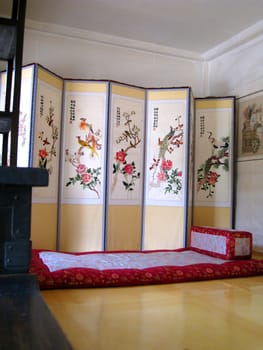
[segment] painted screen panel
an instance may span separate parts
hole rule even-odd
[[[35,90],[33,106],[33,134],[32,163],[33,167],[47,168],[49,175],[49,185],[46,187],[34,187],[32,190],[32,209],[31,232],[32,243],[34,248],[56,249],[57,229],[58,187],[59,181],[59,159],[60,155],[61,121],[61,112],[63,88],[63,80],[51,72],[39,65],[35,65]]]
[[[108,159],[108,189],[107,214],[106,248],[110,250],[137,249],[141,248],[142,203],[143,168],[144,152],[144,134],[145,112],[145,90],[143,89],[116,83],[111,83],[110,106],[110,115],[109,120],[110,126]]]
[[[209,225],[223,227],[232,227],[232,221],[233,185],[233,161],[234,139],[233,135],[234,117],[234,98],[220,98],[196,99],[196,119],[195,142],[195,169],[194,216],[194,223],[201,225]]]
[[[61,250],[87,251],[103,249],[104,241],[104,235],[105,167],[105,155],[107,143],[106,139],[107,127],[108,97],[108,82],[81,81],[65,81],[64,92],[63,138],[61,168],[61,183],[60,232],[59,245]]]
[[[187,102],[187,90],[163,90],[159,91],[148,91],[147,114],[147,143],[146,147],[147,151],[145,182],[145,205],[172,205],[183,206],[184,200],[184,187],[185,171],[184,167],[185,161],[186,120]]]
[[[49,186],[42,188],[33,188],[33,202],[38,203],[57,203],[58,195],[59,173],[60,142],[61,136],[61,113],[63,86],[63,80],[57,76],[38,65],[36,75],[37,75],[36,98],[34,112],[34,120],[35,118],[34,131],[33,158],[33,167],[47,168],[49,175]]]
[[[31,145],[31,135],[32,113],[33,92],[34,78],[34,65],[22,67],[21,80],[20,107],[18,139],[17,158],[17,167],[27,167],[30,165]],[[6,73],[2,71],[0,78],[0,110],[4,111],[5,107],[4,105],[5,101],[6,89]],[[0,160],[2,156],[0,153]],[[2,150],[2,146],[0,150]]]
[[[189,116],[190,112],[189,89],[172,89],[148,90],[147,107],[146,166],[145,177],[144,212],[143,239],[143,249],[172,249],[184,247],[186,234],[188,201],[187,188],[189,176],[188,156],[189,148]]]
[[[123,85],[111,84],[111,106],[110,119],[109,166],[109,204],[141,204],[142,198],[143,160],[144,150],[144,133],[145,111],[145,90]]]
[[[63,127],[62,178],[62,203],[94,204],[102,203],[104,192],[104,163],[106,140],[105,142],[107,102],[107,83],[94,82],[66,81],[65,86]]]

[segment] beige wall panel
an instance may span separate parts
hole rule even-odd
[[[61,207],[60,236],[60,245],[59,250],[76,252],[87,251],[99,251],[103,249],[102,232],[102,205],[81,205],[63,204]]]
[[[194,225],[201,226],[209,226],[221,228],[231,228],[230,225],[231,211],[229,208],[221,207],[195,207],[194,210]]]
[[[108,207],[108,227],[106,241],[106,250],[141,250],[141,206],[130,206],[112,205]]]
[[[184,245],[184,236],[183,232],[184,228],[184,213],[185,209],[182,207],[147,206],[145,209],[145,224],[144,243],[143,247],[145,250],[164,249],[171,249],[182,248]]]
[[[56,249],[56,241],[57,219],[57,203],[51,204],[35,203],[32,204],[31,225],[31,235],[32,245],[34,249]]]

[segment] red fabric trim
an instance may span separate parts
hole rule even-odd
[[[145,269],[141,270],[137,269],[119,269],[99,271],[99,270],[84,268],[78,268],[66,269],[53,272],[50,272],[39,256],[39,252],[44,250],[32,250],[32,259],[29,273],[36,274],[39,282],[40,289],[84,288],[97,287],[131,286],[138,285],[163,284],[193,281],[197,281],[217,279],[254,276],[259,275],[263,275],[263,260],[256,260],[252,259],[248,260],[229,261],[220,265],[216,264],[198,264],[181,267],[171,266],[163,266]],[[70,254],[79,255],[84,253],[66,253]],[[183,251],[189,249],[178,249],[174,251]],[[147,251],[141,252],[147,254]],[[98,253],[106,253],[104,252],[95,252]],[[166,251],[164,250],[156,250],[159,251]]]
[[[191,228],[190,245],[193,250],[200,253],[207,254],[207,255],[227,260],[238,259],[251,259],[251,254],[244,256],[235,256],[235,238],[249,238],[250,253],[252,250],[252,234],[247,231],[243,231],[227,229],[220,229],[212,227],[200,226],[192,226]],[[222,254],[198,248],[192,246],[192,232],[196,232],[220,236],[226,236],[226,254]]]

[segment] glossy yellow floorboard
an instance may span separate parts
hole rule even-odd
[[[75,350],[198,350],[263,350],[263,276],[258,277],[183,283],[166,285],[94,289],[86,289],[43,291],[42,294],[47,304],[58,321]]]

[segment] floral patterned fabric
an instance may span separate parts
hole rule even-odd
[[[235,259],[242,259],[251,258],[252,250],[252,233],[245,231],[223,229],[201,226],[192,226],[191,231],[191,241],[190,245],[192,249],[198,252],[207,254],[208,255],[228,260]]]
[[[130,252],[99,252],[77,253],[61,253],[42,250],[33,250],[30,272],[37,275],[39,283],[40,289],[77,288],[127,286],[141,285],[160,284],[228,278],[263,275],[263,260],[255,260],[251,259],[227,261],[209,257],[203,254],[198,253],[190,249],[185,249],[154,251]],[[60,258],[68,262],[70,266],[60,266],[54,261],[54,272],[50,271],[49,267],[44,262],[41,256],[48,260],[53,259],[58,259],[58,254],[62,254]],[[130,266],[128,260],[138,260],[138,255],[145,264],[148,258],[152,261],[148,267],[138,266],[134,264]],[[90,258],[86,259],[87,267],[80,267],[80,261],[84,256],[89,257],[96,262],[93,267],[89,267],[87,262]],[[177,258],[178,264],[172,261],[178,253],[182,255]],[[111,263],[108,262],[113,255],[116,259]],[[73,267],[71,262],[75,260],[78,264]],[[195,261],[188,261],[188,258],[193,258],[195,255]],[[135,254],[136,259],[131,258]],[[163,262],[161,262],[161,256],[163,256]],[[54,254],[45,254],[50,252]]]

